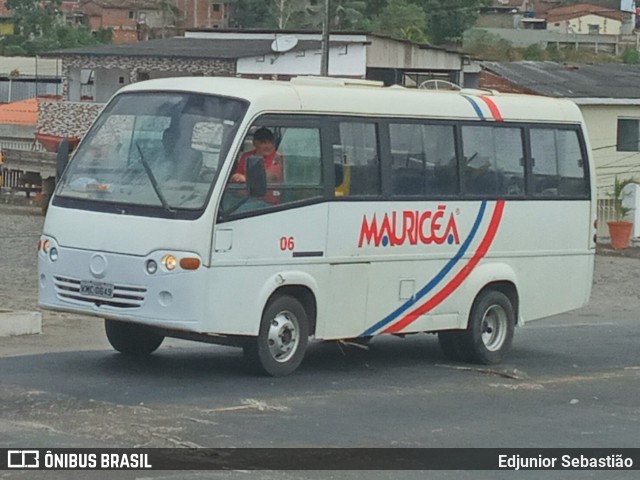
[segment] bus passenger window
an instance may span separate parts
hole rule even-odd
[[[464,126],[462,130],[464,162],[464,180],[466,193],[478,195],[499,196],[520,196],[525,194],[524,181],[524,151],[522,130],[518,128],[508,128],[488,126]]]
[[[390,138],[392,162],[392,182],[393,194],[397,196],[449,195],[457,193],[458,189],[458,180],[454,132],[453,126],[412,123],[408,124],[390,124]]]
[[[532,168],[534,183],[534,194],[540,196],[561,196],[570,197],[587,195],[589,190],[584,168],[584,162],[576,130],[548,129],[535,128],[531,130]]]
[[[336,196],[369,196],[381,194],[380,166],[375,125],[370,123],[346,122],[341,122],[339,126],[340,136],[340,143],[333,146],[334,163],[341,165],[342,169],[336,166],[336,171],[342,174],[342,183],[336,186]]]

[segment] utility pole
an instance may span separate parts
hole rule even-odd
[[[330,40],[330,0],[325,0],[324,18],[323,22],[322,41],[321,69],[321,76],[329,76],[329,62]]]

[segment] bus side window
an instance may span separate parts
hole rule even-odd
[[[374,123],[342,122],[339,125],[340,143],[333,146],[334,163],[342,164],[342,172],[343,182],[336,186],[336,196],[369,196],[381,194],[380,161],[377,144],[376,127]]]
[[[585,162],[583,158],[577,133],[575,130],[569,130],[545,128],[531,129],[531,144],[533,163],[532,168],[534,183],[534,194],[541,196],[560,196],[570,197],[587,195],[589,190],[584,168]]]
[[[283,197],[282,203],[297,201],[318,197],[322,195],[322,162],[320,132],[319,128],[308,127],[283,127],[279,129],[281,136],[278,151],[282,154],[284,165],[284,172],[282,186]]]
[[[301,127],[279,126],[270,124],[253,124],[244,142],[243,150],[237,159],[223,198],[223,209],[235,202],[242,205],[233,212],[244,213],[321,197],[323,193],[322,160],[320,134],[320,127]],[[250,155],[263,156],[267,177],[267,192],[265,196],[241,201],[246,194],[244,183],[246,179],[243,171],[244,159]]]
[[[486,126],[462,126],[464,165],[464,181],[466,193],[477,195],[502,196],[521,196],[525,194],[524,181],[524,147],[522,129],[518,128]]]
[[[457,193],[458,178],[455,145],[454,128],[450,125],[440,125],[411,123],[403,124],[395,123],[390,125],[390,142],[392,158],[392,182],[393,194],[397,196],[450,195]]]

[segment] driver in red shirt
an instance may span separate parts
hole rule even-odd
[[[267,128],[263,127],[255,131],[253,135],[253,141],[254,149],[243,153],[240,157],[231,176],[230,181],[234,183],[244,183],[246,180],[246,161],[249,156],[254,156],[258,155],[263,157],[266,171],[267,184],[282,183],[283,177],[283,157],[275,150],[275,138],[273,132]],[[264,200],[271,204],[275,204],[279,203],[280,191],[269,188]]]

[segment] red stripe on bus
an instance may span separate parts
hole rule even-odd
[[[480,96],[480,97],[488,106],[495,120],[501,122],[504,120],[499,110],[499,109],[495,103],[491,98],[484,96]]]
[[[397,322],[389,326],[383,333],[398,333],[412,323],[419,317],[435,308],[453,293],[463,282],[470,274],[480,261],[487,253],[494,239],[501,221],[505,203],[505,200],[498,200],[489,225],[488,231],[472,257],[469,261],[455,277],[436,294],[424,304],[408,314]]]

